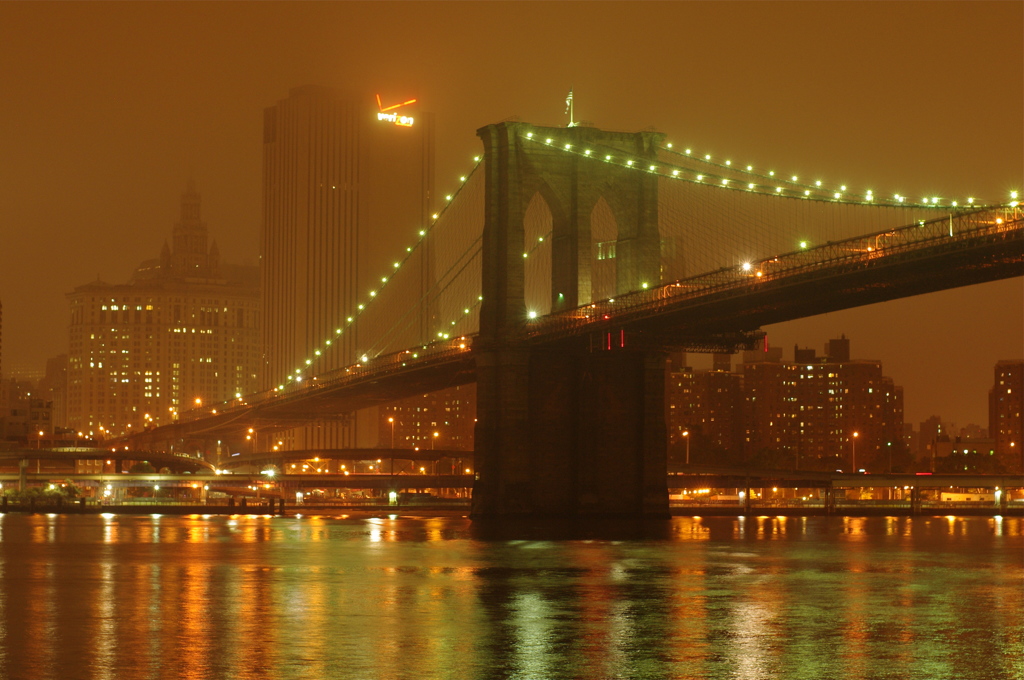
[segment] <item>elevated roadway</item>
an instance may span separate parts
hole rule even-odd
[[[1019,207],[964,212],[923,223],[837,242],[731,267],[532,320],[523,319],[520,337],[509,339],[533,347],[573,345],[587,351],[601,347],[605,340],[647,346],[722,349],[746,346],[758,338],[755,330],[765,325],[930,292],[1024,275],[1024,218]],[[190,436],[225,438],[258,421],[261,432],[341,417],[355,410],[476,381],[475,337],[468,336],[388,355],[338,370],[232,402],[182,413],[180,422],[131,436],[131,447],[140,448]]]
[[[122,446],[105,447],[80,447],[24,448],[0,449],[0,464],[31,460],[60,461],[73,464],[77,460],[108,460],[120,465],[124,461],[147,461],[156,469],[166,468],[182,471],[213,471],[214,466],[205,460],[184,454],[135,450]]]

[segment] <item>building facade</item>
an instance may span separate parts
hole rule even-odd
[[[717,354],[720,360],[709,370],[696,370],[685,366],[670,372],[668,378],[668,411],[669,445],[686,445],[700,437],[702,445],[718,450],[739,451],[742,447],[743,425],[743,388],[742,375],[731,372],[728,360],[723,363]],[[688,436],[695,438],[687,443]]]
[[[1022,439],[1024,435],[1024,373],[1024,361],[1001,360],[997,362],[994,368],[994,381],[989,393],[989,437],[993,440],[995,454],[1007,470],[1014,470],[1024,473],[1024,443]]]
[[[378,440],[382,448],[428,450],[432,448],[451,450],[470,451],[474,449],[474,428],[476,420],[476,384],[469,384],[405,399],[380,408],[379,431]]]
[[[258,277],[257,268],[222,265],[216,243],[207,246],[207,228],[200,215],[200,197],[191,181],[181,200],[181,220],[174,226],[172,247],[165,243],[159,258],[142,263],[127,284],[88,283],[69,293],[70,323],[67,375],[67,426],[90,437],[115,436],[142,428],[171,423],[181,411],[199,405],[227,401],[256,390],[259,361],[259,314]]]
[[[793,362],[767,361],[743,363],[744,387],[746,405],[745,441],[749,453],[773,448],[808,468],[835,464],[841,469],[860,469],[891,446],[901,444],[903,433],[903,390],[882,374],[881,361],[849,360],[849,340],[843,339],[830,341],[826,351],[837,356],[815,357],[812,350],[796,350]]]
[[[711,371],[676,370],[670,374],[669,397],[670,444],[679,444],[683,431],[690,431],[691,443],[717,451],[727,461],[743,460],[772,466],[851,469],[864,467],[894,446],[903,447],[903,390],[882,374],[881,362],[850,359],[849,340],[844,337],[827,343],[825,356],[817,356],[815,350],[795,348],[793,361],[784,361],[782,349],[774,346],[765,351],[745,352],[739,373],[729,371],[729,364],[722,358]],[[702,451],[692,459],[713,462]]]

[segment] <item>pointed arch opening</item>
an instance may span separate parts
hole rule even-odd
[[[523,221],[524,247],[524,299],[528,317],[543,316],[551,313],[552,303],[552,259],[551,238],[553,227],[553,215],[548,203],[539,190],[533,196],[524,214]]]
[[[613,211],[603,197],[599,197],[595,203],[590,215],[591,239],[592,249],[591,274],[592,300],[599,300],[614,297],[616,293],[617,272],[616,245],[619,236],[617,223]]]

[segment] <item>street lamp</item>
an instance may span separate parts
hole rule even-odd
[[[856,460],[856,441],[859,436],[859,432],[853,431],[851,438],[851,464],[853,473],[857,473]]]
[[[391,448],[393,451],[394,447],[395,425],[394,418],[389,416],[388,421],[391,426]]]
[[[680,435],[685,438],[686,444],[686,456],[685,461],[688,466],[690,459],[690,434],[688,430],[684,430]]]
[[[435,442],[439,436],[439,432],[435,431],[432,436],[431,443],[431,450],[434,450],[435,446]]]

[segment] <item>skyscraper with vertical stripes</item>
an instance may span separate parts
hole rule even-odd
[[[263,215],[260,258],[263,362],[260,379],[261,388],[273,390],[304,369],[314,350],[354,313],[359,300],[393,256],[393,245],[400,234],[425,224],[432,198],[434,154],[432,117],[416,112],[413,126],[399,126],[378,118],[379,106],[373,94],[356,96],[316,85],[293,88],[287,98],[264,110]],[[342,413],[337,421],[308,426],[284,436],[287,448],[326,449],[371,444],[359,432],[375,440],[378,427],[371,417],[363,428]],[[353,364],[359,344],[358,326],[334,340],[325,356],[316,358],[321,371]]]

